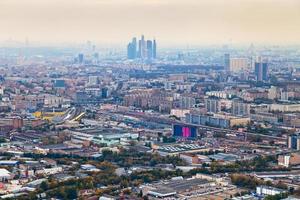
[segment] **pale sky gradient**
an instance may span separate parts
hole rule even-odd
[[[39,41],[47,43],[72,42],[83,42],[89,40],[104,43],[126,43],[133,37],[144,33],[147,39],[155,37],[161,44],[189,44],[193,45],[210,44],[241,43],[247,44],[252,43],[300,44],[300,0],[0,0],[0,41],[11,39],[23,41],[27,38],[31,41]]]

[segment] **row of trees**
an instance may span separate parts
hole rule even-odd
[[[204,165],[200,168],[193,169],[188,172],[188,175],[194,175],[198,173],[210,174],[217,173],[230,173],[247,172],[260,171],[281,170],[287,170],[284,168],[278,168],[274,169],[270,163],[271,162],[275,160],[275,156],[268,156],[264,157],[260,156],[251,160],[235,161],[237,162],[227,164],[223,164],[218,162],[213,162],[209,165]]]
[[[107,161],[115,163],[122,167],[130,167],[134,165],[149,166],[154,166],[158,164],[163,164],[182,165],[186,165],[186,163],[181,159],[177,156],[166,156],[164,157],[157,154],[144,153],[135,151],[127,150],[122,150],[118,153],[110,151],[103,151],[102,153],[102,157],[98,160],[103,161]]]
[[[264,198],[264,200],[279,200],[284,199],[288,197],[288,193],[283,193],[283,194],[269,195]]]

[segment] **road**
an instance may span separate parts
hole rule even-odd
[[[52,122],[55,124],[61,124],[65,122],[66,121],[71,120],[75,120],[79,117],[78,116],[82,117],[83,115],[82,109],[79,107],[74,107],[70,108],[66,111],[64,115],[60,116],[57,116],[52,119]]]
[[[191,124],[177,120],[173,119],[171,119],[168,117],[158,116],[161,114],[153,113],[136,112],[130,111],[124,111],[116,110],[110,112],[114,113],[126,115],[127,115],[146,120],[146,121],[150,121],[158,123],[162,123],[172,125],[172,124],[176,124],[188,126],[193,126],[197,127],[202,130],[209,131],[215,131],[233,134],[243,134],[246,136],[244,137],[251,136],[259,136],[263,138],[264,139],[269,139],[282,141],[286,141],[286,138],[268,135],[258,133],[248,132],[241,132],[236,130],[221,128],[214,127],[203,125]]]

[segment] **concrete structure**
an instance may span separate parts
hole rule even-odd
[[[50,96],[45,96],[44,102],[44,106],[49,107],[58,107],[62,104],[64,99],[61,97],[56,96],[52,95],[48,95]]]
[[[0,118],[0,127],[4,126],[8,126],[14,129],[22,128],[24,126],[24,122],[22,118],[18,117],[12,117],[10,118]]]
[[[0,182],[4,182],[8,180],[12,179],[12,174],[7,170],[3,168],[1,168],[0,171]]]
[[[72,131],[71,134],[71,142],[75,143],[76,144],[81,144],[85,146],[89,146],[94,136],[94,135],[89,134],[80,132]]]
[[[275,115],[271,113],[264,112],[262,113],[250,114],[250,118],[252,121],[263,122],[267,122],[273,124],[279,123],[278,122],[278,117]]]
[[[278,165],[287,167],[295,165],[300,165],[300,154],[298,153],[290,153],[292,154],[284,155],[279,155],[278,158]]]
[[[268,90],[268,99],[272,99],[273,100],[277,98],[278,98],[279,94],[279,89],[277,87],[273,86],[271,86]]]
[[[186,122],[188,123],[200,125],[207,125],[216,127],[227,128],[235,126],[240,126],[238,125],[244,126],[248,125],[249,121],[250,123],[250,118],[246,117],[238,117],[227,115],[217,114],[213,115],[193,114],[187,114],[186,117]]]
[[[248,68],[248,59],[246,58],[230,58],[230,72],[234,72],[234,73],[238,72],[242,72],[246,70],[248,70],[249,66]]]
[[[289,99],[289,92],[285,91],[281,91],[280,96],[280,100],[283,101],[288,101]]]
[[[185,109],[171,109],[170,115],[177,116],[175,117],[181,118],[185,118],[185,115],[191,112],[189,111],[191,110]]]
[[[224,54],[224,70],[227,72],[231,71],[230,70],[230,54],[226,53],[228,54]]]
[[[208,91],[210,92],[206,92],[205,94],[210,97],[216,97],[225,99],[230,98],[235,94],[229,92],[223,91]]]
[[[287,192],[284,190],[268,186],[259,186],[257,187],[256,188],[256,193],[261,196],[272,195],[281,194]]]
[[[220,112],[221,108],[220,106],[219,99],[213,98],[206,98],[205,101],[205,107],[207,111],[207,112],[216,113]]]
[[[93,86],[98,84],[99,83],[99,79],[98,76],[89,76],[88,82],[88,86],[89,85]]]
[[[300,150],[300,134],[292,134],[294,135],[290,135],[288,138],[288,148],[296,150]]]
[[[39,175],[51,175],[59,173],[63,171],[63,168],[61,167],[54,167],[52,168],[46,168],[39,170],[38,169],[35,173]]]
[[[174,180],[174,179],[164,183],[159,183],[148,186],[142,186],[143,195],[147,195],[150,197],[159,198],[161,199],[166,198],[171,198],[178,194],[182,196],[188,195],[189,194],[198,189],[200,193],[201,189],[211,186],[212,182],[204,179],[194,178],[191,179],[184,179]]]
[[[298,113],[287,113],[289,114],[284,114],[283,117],[283,124],[287,126],[296,127],[300,127],[300,117]]]
[[[100,134],[96,136],[93,137],[92,142],[99,144],[104,144],[108,146],[116,145],[118,144],[129,145],[129,142],[133,140],[137,140],[138,136],[138,133],[127,133],[123,134]]]
[[[241,116],[249,116],[250,114],[250,104],[246,103],[244,103],[241,101],[237,99],[236,99],[232,101],[232,115]]]
[[[196,103],[195,98],[187,96],[181,96],[180,99],[180,108],[185,109],[191,108],[194,107],[195,103]]]
[[[232,154],[224,153],[220,153],[216,154],[208,156],[210,159],[220,162],[228,163],[232,162],[236,162],[235,161],[240,159],[240,157],[236,155]]]
[[[193,154],[183,153],[184,154],[180,154],[180,158],[186,162],[187,164],[192,165],[201,163],[199,161],[199,160],[198,156]]]
[[[267,81],[268,79],[268,63],[260,57],[259,57],[255,63],[255,73],[257,81]]]
[[[288,112],[299,112],[300,110],[300,104],[296,103],[298,104],[271,104],[270,107],[270,111]]]

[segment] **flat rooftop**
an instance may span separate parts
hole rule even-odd
[[[174,180],[164,183],[160,183],[153,186],[156,188],[155,191],[158,192],[161,190],[162,193],[167,192],[167,193],[171,193],[172,191],[178,193],[184,191],[190,190],[196,187],[209,183],[209,181],[208,180],[195,178],[196,179],[190,179],[178,180],[174,181]]]
[[[206,147],[202,146],[201,146],[197,144],[176,144],[172,145],[168,145],[160,146],[158,150],[160,151],[172,153],[175,152],[181,152],[195,150],[203,149]]]

